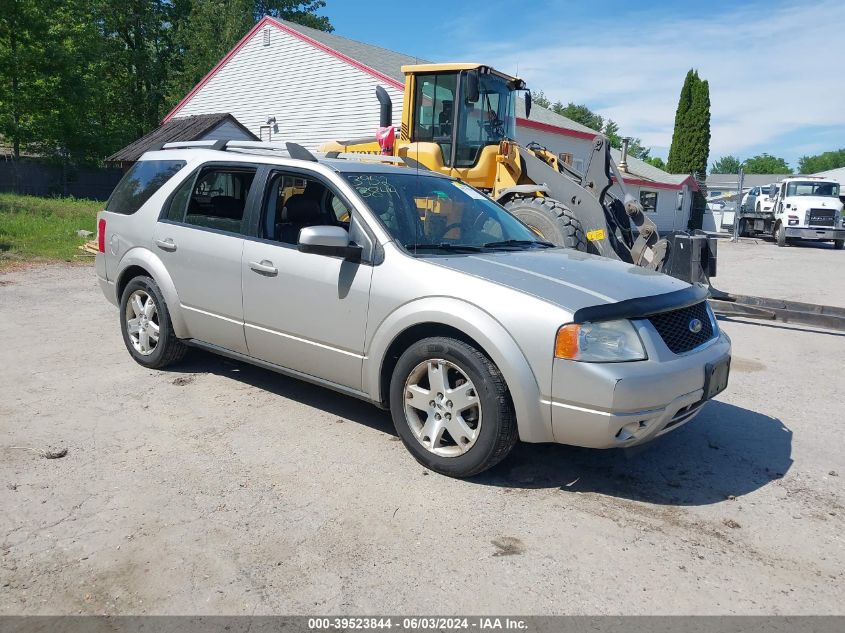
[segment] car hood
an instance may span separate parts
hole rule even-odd
[[[573,313],[582,308],[665,294],[690,288],[689,284],[663,274],[607,258],[567,249],[558,248],[526,251],[503,251],[470,255],[426,258],[428,262],[526,293]]]

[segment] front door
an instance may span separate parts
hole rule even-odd
[[[372,267],[367,254],[373,248],[349,205],[324,180],[312,174],[276,171],[270,173],[259,207],[257,236],[245,240],[242,261],[244,323],[249,354],[256,358],[355,390],[361,390],[364,342]],[[298,233],[302,228],[327,224],[347,227],[353,240],[365,247],[362,262],[351,262],[335,257],[300,252],[297,247]]]
[[[243,324],[241,288],[241,261],[244,244],[243,229],[246,225],[245,211],[256,172],[255,168],[247,166],[206,165],[174,192],[165,207],[155,229],[152,247],[164,264],[175,285],[190,337],[242,353],[247,353]]]

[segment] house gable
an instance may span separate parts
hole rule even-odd
[[[332,138],[352,137],[376,131],[379,107],[375,95],[376,85],[384,87],[397,104],[402,102],[402,86],[398,82],[325,46],[303,34],[271,18],[263,18],[164,120],[211,112],[229,111],[256,136],[280,141],[289,139],[313,148]],[[401,122],[401,107],[394,109],[395,123]]]

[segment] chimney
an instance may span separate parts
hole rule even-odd
[[[628,146],[631,139],[630,137],[622,137],[622,153],[621,160],[618,166],[621,172],[628,173],[627,157],[628,153]]]

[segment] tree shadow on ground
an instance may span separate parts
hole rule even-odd
[[[644,446],[631,449],[596,450],[553,444],[518,444],[508,458],[496,467],[469,480],[479,485],[527,489],[559,489],[565,492],[590,492],[659,504],[686,505],[705,505],[750,493],[783,476],[791,466],[792,432],[778,419],[724,402],[711,401],[697,417],[682,427]],[[194,349],[183,362],[171,368],[172,373],[211,373],[233,379],[391,435],[396,435],[390,414],[367,402],[242,362]]]

